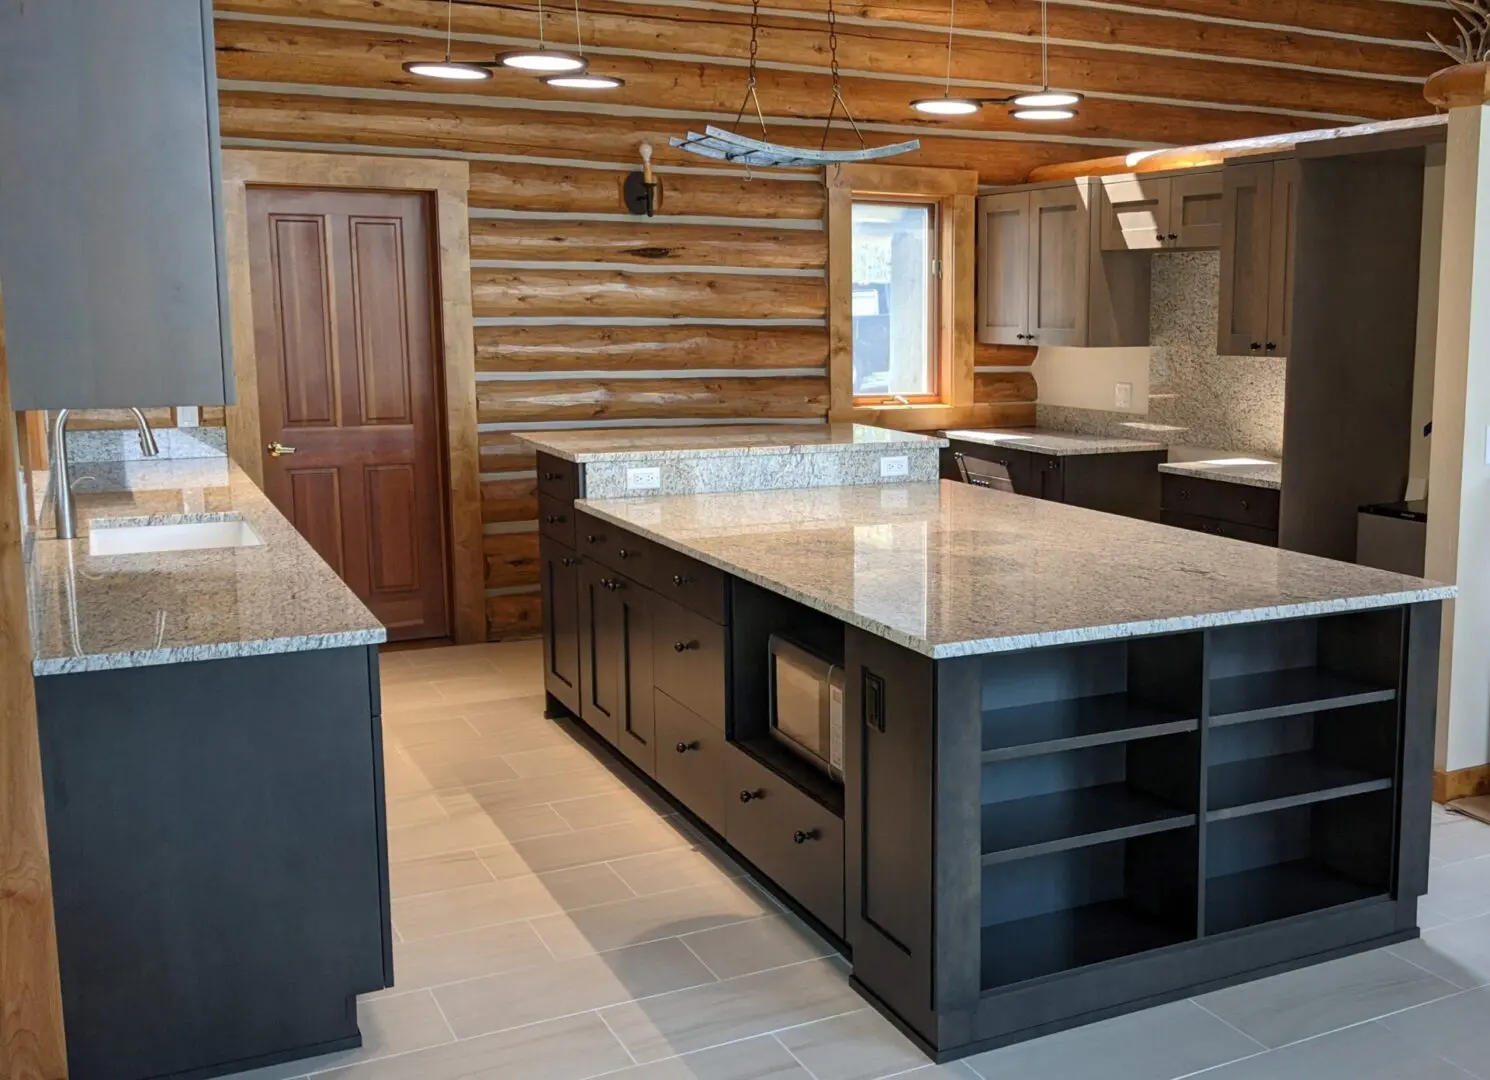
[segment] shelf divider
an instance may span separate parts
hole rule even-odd
[[[1394,700],[1396,688],[1376,686],[1311,667],[1290,669],[1213,679],[1210,690],[1210,726],[1215,727]]]
[[[1168,946],[1194,939],[1193,925],[1185,927],[1150,916],[1125,901],[1110,901],[983,927],[982,934],[982,989],[986,992],[1039,977]]]
[[[982,862],[984,866],[1189,827],[1196,824],[1198,816],[1126,784],[1115,783],[987,804],[982,807]]]
[[[1266,757],[1252,758],[1211,766],[1209,770],[1206,821],[1213,822],[1387,789],[1393,785],[1393,778],[1377,776],[1364,770],[1330,761],[1313,752],[1300,752]]]
[[[1197,730],[1199,719],[1146,704],[1123,692],[990,710],[983,712],[983,761],[994,762]]]

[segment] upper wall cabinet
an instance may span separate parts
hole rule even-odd
[[[1221,267],[1217,352],[1222,355],[1259,355],[1288,356],[1292,330],[1298,175],[1298,163],[1290,158],[1275,161],[1233,165],[1223,168]]]
[[[0,0],[0,282],[4,288],[13,396],[17,409],[229,404],[232,384],[228,341],[211,0]]]
[[[1092,208],[1095,188],[1089,179],[988,194],[979,199],[978,340],[992,344],[1075,346],[1147,345],[1149,289],[1148,261],[1129,254],[1104,254],[1097,246],[1098,233]]]
[[[1221,244],[1222,206],[1222,174],[1220,169],[1203,169],[1174,175],[1142,174],[1099,177],[1095,182],[1101,195],[1100,212],[1100,245],[1103,252],[1217,249]]]

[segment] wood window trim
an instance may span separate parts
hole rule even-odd
[[[237,405],[227,408],[228,454],[259,486],[263,485],[258,385],[249,261],[247,189],[250,185],[416,191],[433,193],[441,338],[438,348],[444,385],[442,424],[444,430],[453,638],[460,644],[486,641],[485,584],[469,238],[469,164],[463,161],[266,150],[230,149],[223,151],[223,197],[227,239],[228,285]]]
[[[910,429],[939,427],[963,422],[974,410],[975,263],[975,220],[978,179],[975,171],[872,164],[834,165],[825,170],[826,207],[830,405],[829,420]],[[852,269],[852,208],[855,198],[869,199],[931,201],[937,204],[939,258],[943,264],[937,344],[938,403],[865,405],[854,401],[853,386]]]

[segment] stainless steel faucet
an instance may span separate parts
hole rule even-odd
[[[72,410],[64,408],[55,415],[52,438],[53,494],[55,502],[56,538],[62,540],[76,539],[75,503],[67,454],[67,423]],[[159,450],[154,435],[143,413],[137,408],[131,408],[137,424],[142,452],[147,457],[158,456]]]

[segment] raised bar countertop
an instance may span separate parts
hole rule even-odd
[[[580,501],[576,507],[927,656],[945,658],[1449,599],[1454,588],[1391,573],[943,480],[933,484]]]
[[[1281,463],[1241,455],[1192,461],[1170,462],[1158,465],[1161,472],[1275,490],[1281,490]]]
[[[945,447],[946,439],[858,424],[785,425],[733,425],[686,427],[549,430],[513,433],[518,440],[539,451],[582,464],[620,458],[639,463],[682,457],[752,454],[766,455],[869,451],[892,448],[897,445]]]
[[[42,517],[28,570],[35,675],[43,676],[381,643],[387,638],[384,628],[244,473],[222,457],[190,460],[98,463],[74,466],[92,480],[77,482],[78,540],[55,541],[49,514]],[[101,557],[89,555],[89,534],[101,518],[112,526],[243,519],[262,540],[262,546]]]
[[[1000,446],[1056,456],[1074,456],[1100,454],[1164,451],[1166,443],[1111,436],[1097,436],[1045,429],[1033,428],[1029,429],[970,429],[948,430],[943,433],[950,439]]]

